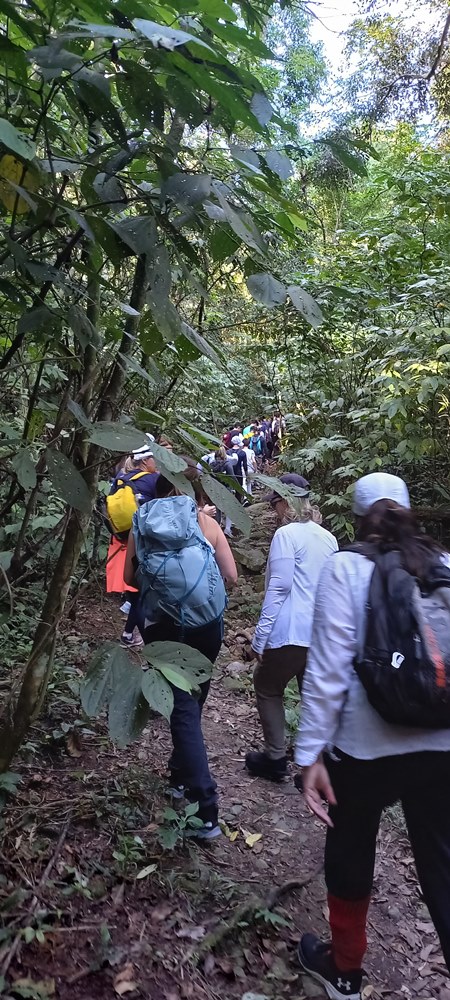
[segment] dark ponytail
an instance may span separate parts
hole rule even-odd
[[[409,509],[398,504],[394,501],[389,499],[383,499],[374,503],[366,515],[361,518],[357,535],[358,541],[362,541],[376,546],[381,553],[395,550],[400,552],[405,569],[419,579],[425,576],[431,563],[435,562],[443,550],[433,539],[422,532],[415,514]]]

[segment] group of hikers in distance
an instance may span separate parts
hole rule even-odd
[[[305,933],[297,947],[301,966],[322,985],[330,999],[361,1000],[367,917],[373,881],[377,834],[383,809],[401,801],[421,889],[450,971],[450,777],[450,555],[423,531],[412,510],[406,482],[385,471],[362,476],[354,485],[353,502],[356,542],[340,549],[336,537],[323,527],[320,509],[312,503],[309,480],[294,472],[279,476],[283,496],[275,491],[261,498],[275,510],[278,523],[268,554],[265,595],[253,639],[255,696],[264,740],[263,750],[249,750],[244,761],[250,778],[281,782],[288,778],[283,697],[288,682],[296,678],[302,700],[294,762],[302,769],[293,778],[311,812],[326,825],[325,866],[330,932],[327,942]],[[274,434],[255,420],[249,445],[246,429],[237,424],[224,435],[223,445],[199,463],[187,458],[185,474],[193,496],[182,493],[156,469],[150,434],[146,445],[131,453],[113,481],[108,514],[112,523],[118,514],[107,564],[108,590],[127,590],[130,606],[121,644],[170,640],[185,643],[215,663],[221,647],[227,591],[237,583],[237,568],[226,535],[231,529],[202,490],[202,469],[225,471],[244,484],[249,502],[252,467],[247,455],[255,436]],[[199,838],[208,841],[220,836],[217,787],[210,770],[202,730],[202,711],[211,682],[205,678],[193,694],[174,687],[174,706],[170,722],[172,742],[168,790],[173,798],[198,803]],[[123,504],[113,498],[129,486],[131,515],[127,529]],[[266,456],[261,450],[256,456],[262,465]]]

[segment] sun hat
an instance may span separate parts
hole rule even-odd
[[[410,508],[410,502],[408,490],[405,482],[399,477],[385,472],[374,472],[361,477],[355,484],[352,509],[357,516],[364,516],[375,502],[382,499],[389,499],[406,508]]]
[[[293,492],[302,497],[307,496],[310,491],[310,483],[302,476],[295,473],[288,473],[282,475],[279,480],[283,484],[293,487]],[[275,499],[284,499],[274,489],[266,498],[268,503],[273,503]]]

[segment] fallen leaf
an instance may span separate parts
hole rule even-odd
[[[117,886],[115,886],[111,893],[112,901],[115,906],[120,906],[123,904],[125,889],[125,883],[121,883]]]
[[[215,959],[213,954],[209,953],[206,957],[203,966],[203,972],[206,977],[212,974],[215,968]]]
[[[245,837],[245,844],[251,849],[254,845],[260,841],[262,837],[262,833],[247,833]]]
[[[67,752],[71,757],[78,758],[82,756],[81,743],[79,734],[73,731],[66,736],[66,748]]]
[[[194,941],[202,939],[205,935],[206,931],[204,926],[197,926],[193,927],[185,927],[180,930],[175,932],[176,936],[180,938],[187,938]]]
[[[169,903],[163,903],[159,905],[154,907],[151,912],[150,915],[152,921],[159,922],[164,921],[173,911],[173,905]]]
[[[157,870],[157,865],[153,863],[145,867],[138,872],[135,879],[141,879],[145,878],[150,874]]]
[[[14,981],[13,986],[13,990],[29,991],[29,993],[25,992],[23,995],[29,995],[36,996],[44,1000],[48,997],[53,996],[55,992],[55,983],[54,979],[35,981],[29,978],[21,978]]]
[[[133,979],[134,971],[132,963],[127,963],[122,970],[119,971],[114,980],[114,989],[117,995],[122,996],[128,993],[134,992],[137,988],[137,984]]]

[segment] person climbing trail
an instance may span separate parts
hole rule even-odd
[[[283,695],[288,682],[296,676],[300,693],[308,648],[310,641],[315,592],[323,563],[339,548],[335,537],[321,526],[321,516],[318,508],[312,506],[308,498],[309,486],[304,478],[295,474],[280,476],[280,482],[291,487],[298,495],[298,509],[290,508],[291,523],[279,528],[274,535],[270,549],[266,572],[266,591],[263,605],[252,643],[252,648],[258,662],[254,674],[254,684],[257,706],[264,735],[265,747],[262,752],[250,751],[246,756],[246,765],[251,775],[278,781],[283,780],[287,773]],[[273,491],[267,500],[281,517],[289,512],[289,502]]]
[[[139,594],[136,589],[127,585],[124,576],[127,543],[132,524],[133,513],[138,505],[154,498],[156,485],[159,475],[156,469],[152,448],[153,436],[148,434],[149,443],[133,451],[124,464],[124,468],[114,479],[106,504],[106,512],[113,532],[107,558],[107,592],[126,591],[129,605],[126,620],[120,641],[122,646],[131,648],[143,645],[142,633],[143,629],[143,620],[139,603]]]
[[[232,586],[237,582],[236,564],[224,534],[215,520],[199,511],[194,500],[178,492],[164,476],[160,476],[156,486],[156,500],[143,505],[135,514],[128,544],[124,579],[131,585],[138,581],[145,618],[145,642],[172,641],[183,643],[196,649],[214,663],[219,653],[223,637],[223,616],[226,604],[225,585]],[[173,796],[198,803],[198,815],[203,823],[195,835],[208,840],[219,836],[217,786],[210,772],[201,726],[202,709],[211,684],[209,680],[200,684],[200,698],[172,685],[174,705],[170,721],[173,749],[170,761],[170,786]]]
[[[330,998],[360,1000],[363,975],[362,964],[367,945],[366,924],[372,888],[378,830],[383,809],[401,801],[422,893],[439,937],[446,965],[450,971],[450,707],[447,696],[450,685],[450,556],[435,542],[423,534],[411,509],[408,491],[402,479],[386,473],[372,473],[357,480],[352,508],[358,519],[358,545],[333,556],[324,565],[317,590],[311,643],[303,686],[302,709],[295,758],[301,768],[306,805],[327,825],[325,867],[331,940],[322,943],[313,933],[302,936],[298,955],[303,968],[322,985]]]

